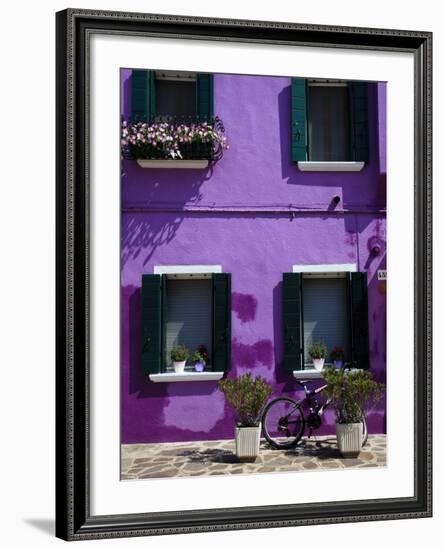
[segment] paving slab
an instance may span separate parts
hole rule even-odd
[[[284,450],[272,449],[265,440],[261,441],[259,457],[253,462],[239,462],[235,454],[235,440],[227,440],[149,444],[121,445],[121,480],[130,480],[172,477],[188,477],[220,475],[264,474],[293,471],[310,471],[347,468],[386,467],[386,436],[378,434],[369,436],[367,444],[357,458],[342,458],[337,448],[335,436],[320,436],[302,440],[294,449]]]

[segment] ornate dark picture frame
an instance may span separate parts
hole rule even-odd
[[[56,60],[57,73],[56,200],[57,213],[56,340],[56,535],[65,540],[134,536],[348,522],[428,517],[432,514],[431,317],[431,58],[432,33],[424,32],[219,19],[70,9],[57,13]],[[267,505],[237,508],[92,516],[90,511],[89,454],[89,337],[88,333],[89,273],[89,73],[89,40],[94,33],[133,35],[312,46],[326,48],[346,48],[413,53],[415,90],[415,255],[414,368],[415,378],[414,493],[413,497],[287,505]]]

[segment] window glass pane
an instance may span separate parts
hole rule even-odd
[[[325,362],[329,362],[329,352],[336,346],[344,348],[346,361],[349,356],[349,325],[347,301],[347,286],[345,278],[303,278],[303,310],[305,363],[312,363],[308,353],[309,344],[319,341],[326,343],[328,352]]]
[[[309,86],[308,101],[309,150],[309,161],[345,161],[350,159],[349,134],[349,102],[347,86],[336,87],[332,86],[313,86]]]
[[[196,114],[196,81],[162,80],[156,80],[156,89],[157,115],[162,116],[171,116],[186,117],[194,120]]]
[[[200,344],[205,345],[211,357],[212,337],[212,279],[184,280],[167,279],[167,313],[166,358],[167,370],[172,369],[170,354],[172,347],[181,344],[186,346],[192,354]]]

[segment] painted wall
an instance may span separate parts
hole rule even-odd
[[[296,389],[292,377],[283,367],[282,316],[282,273],[291,271],[293,264],[357,263],[358,270],[367,271],[369,286],[369,319],[371,367],[378,380],[385,381],[386,359],[386,285],[377,280],[377,269],[386,269],[386,225],[385,84],[370,84],[369,96],[370,161],[361,173],[301,173],[290,158],[290,78],[214,75],[214,111],[224,122],[230,148],[215,166],[203,171],[142,169],[133,161],[123,161],[122,165],[121,364],[122,443],[138,443],[233,438],[234,416],[214,382],[153,383],[145,379],[140,372],[140,286],[142,273],[153,273],[154,264],[222,264],[223,271],[232,273],[232,376],[248,372],[265,377],[273,386],[275,395],[295,395]],[[385,433],[385,408],[382,402],[369,418],[370,433]],[[122,70],[122,113],[130,115],[131,70]],[[323,434],[335,431],[332,410],[326,417]],[[341,196],[340,211],[335,213],[330,201],[335,194]],[[376,243],[382,251],[378,257],[372,258],[369,251]]]

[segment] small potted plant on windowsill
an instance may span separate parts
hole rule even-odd
[[[325,344],[320,342],[313,342],[309,347],[308,352],[313,362],[315,369],[319,371],[323,370],[326,355],[327,353],[327,349]]]
[[[258,455],[259,451],[261,428],[261,417],[263,408],[268,398],[272,391],[272,387],[261,377],[252,378],[251,374],[249,373],[234,379],[227,379],[219,381],[219,386],[226,398],[234,409],[237,417],[237,423],[235,429],[236,454],[238,459],[243,462],[254,461]]]
[[[324,378],[327,384],[325,392],[335,410],[336,416],[336,425],[337,445],[343,457],[348,458],[354,458],[358,456],[362,448],[363,429],[363,420],[369,407],[377,402],[383,394],[384,385],[374,381],[371,373],[366,370],[347,371],[343,369],[326,368],[324,372]]]
[[[209,355],[207,349],[204,345],[199,345],[197,349],[194,353],[192,357],[194,364],[194,368],[196,372],[203,372],[205,367],[208,363],[209,359]]]
[[[173,347],[170,353],[171,359],[173,363],[175,373],[183,373],[185,369],[186,362],[189,357],[189,353],[187,348],[183,345],[180,345]]]
[[[334,346],[334,347],[330,353],[330,358],[333,363],[334,367],[334,368],[339,369],[337,368],[342,368],[344,363],[344,349],[340,347],[336,346]]]

